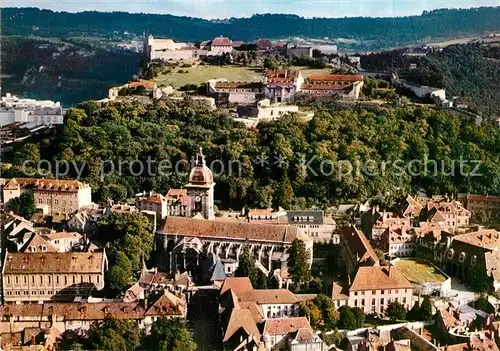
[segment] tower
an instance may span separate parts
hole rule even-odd
[[[206,165],[205,158],[200,147],[196,156],[195,165],[191,170],[189,177],[189,182],[186,186],[188,196],[190,200],[190,207],[191,215],[193,216],[199,213],[206,219],[211,220],[215,218],[214,209],[214,188],[215,184],[213,180],[213,173]]]

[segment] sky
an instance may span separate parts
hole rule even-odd
[[[257,13],[287,13],[300,15],[306,17],[351,17],[356,16],[387,17],[413,15],[420,15],[422,11],[440,8],[465,8],[485,6],[500,6],[500,0],[424,0],[420,1],[408,0],[139,0],[129,1],[111,0],[89,1],[77,0],[3,0],[3,7],[37,7],[60,11],[78,12],[87,10],[106,11],[119,11],[168,14],[206,18],[207,19],[237,17],[247,17]]]

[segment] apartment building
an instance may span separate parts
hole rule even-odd
[[[405,277],[397,267],[393,266],[366,266],[358,268],[351,285],[348,290],[348,305],[351,307],[360,307],[366,314],[381,313],[385,313],[389,303],[396,301],[404,305],[407,310],[412,307],[413,286]]]
[[[4,302],[9,303],[41,302],[57,299],[63,300],[67,298],[71,299],[77,295],[86,295],[95,289],[100,290],[104,288],[104,274],[107,269],[107,260],[105,252],[70,252],[66,253],[54,252],[37,252],[27,253],[6,253],[2,272],[3,280]]]
[[[35,207],[45,215],[57,215],[72,214],[77,212],[82,208],[92,204],[91,195],[91,188],[89,184],[84,183],[74,180],[69,180],[26,178],[16,178],[8,179],[0,178],[0,185],[2,189],[2,200],[1,204],[3,208],[11,199],[18,198],[23,192],[32,192],[35,200]]]

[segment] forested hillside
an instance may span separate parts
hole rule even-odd
[[[500,32],[500,7],[484,8],[427,11],[419,16],[388,18],[303,18],[295,15],[273,14],[255,15],[249,18],[232,18],[222,21],[212,21],[195,18],[168,15],[134,14],[120,12],[108,13],[95,12],[71,13],[25,8],[20,9],[6,8],[2,10],[2,30],[4,35],[32,35],[53,37],[86,36],[110,37],[120,35],[126,32],[138,35],[148,32],[158,36],[165,36],[184,41],[199,41],[225,34],[235,40],[251,41],[261,37],[272,38],[294,37],[298,36],[316,38],[346,38],[374,42],[361,44],[360,49],[391,47],[428,40]]]
[[[220,160],[214,167],[216,186],[216,200],[220,208],[241,208],[243,204],[261,207],[281,205],[287,208],[313,206],[324,206],[348,199],[366,200],[373,199],[388,204],[395,198],[418,189],[426,189],[430,194],[466,192],[500,194],[500,129],[488,124],[478,126],[453,116],[443,110],[419,107],[393,108],[359,108],[340,110],[337,105],[323,104],[312,121],[304,122],[294,117],[285,117],[275,122],[259,125],[256,130],[247,130],[223,113],[187,101],[182,107],[160,102],[149,105],[122,103],[100,105],[89,101],[68,114],[67,121],[53,136],[21,147],[7,158],[19,166],[26,159],[65,160],[85,165],[82,179],[92,184],[96,199],[109,196],[120,202],[141,190],[153,190],[165,193],[171,187],[180,187],[186,183],[190,165],[182,164],[177,172],[167,167],[160,175],[152,164],[152,173],[148,173],[146,167],[141,173],[137,163],[131,171],[128,161],[141,160],[145,166],[148,158],[158,161],[169,159],[173,168],[178,160],[189,160],[194,155],[199,145],[203,147],[209,166],[215,160]],[[460,174],[460,166],[458,162],[461,158],[465,160],[481,160],[481,165],[477,171],[481,176],[472,177],[466,176],[476,168],[471,162],[463,167],[464,176]],[[349,174],[340,172],[339,161],[350,161],[355,167],[358,163],[362,169]],[[438,161],[436,175],[432,163],[425,174],[422,164],[410,164],[414,159],[425,163],[426,159]],[[4,177],[19,175],[17,166],[3,172]],[[118,161],[123,163],[122,172],[111,173],[111,161],[118,170]],[[231,175],[229,164],[231,160],[240,161],[241,169],[233,165]],[[67,177],[78,177],[73,166]],[[416,167],[411,173],[407,168],[409,164]],[[407,171],[401,173],[395,162]],[[107,177],[102,177],[102,164],[106,173]],[[218,174],[222,163],[225,172]]]
[[[109,87],[125,83],[139,70],[140,55],[129,51],[111,47],[105,48],[84,42],[62,42],[13,37],[2,37],[2,72],[5,76],[2,80],[2,91],[15,93],[27,97],[59,101],[66,106],[76,104],[89,99],[99,99],[107,97]]]
[[[446,89],[448,98],[456,96],[459,102],[467,104],[471,110],[487,116],[500,117],[500,90],[497,85],[500,80],[500,54],[499,47],[494,44],[489,45],[479,44],[457,45],[449,46],[440,51],[433,51],[424,56],[404,56],[404,50],[398,50],[364,56],[360,59],[363,69],[381,71],[396,71],[401,77],[418,84],[442,88]],[[411,63],[417,64],[415,69],[410,69]]]

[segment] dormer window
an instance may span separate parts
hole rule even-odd
[[[448,252],[447,257],[448,259],[452,259],[454,255],[454,250],[452,249],[451,248]]]
[[[464,262],[466,255],[464,252],[461,252],[459,256],[459,262]]]

